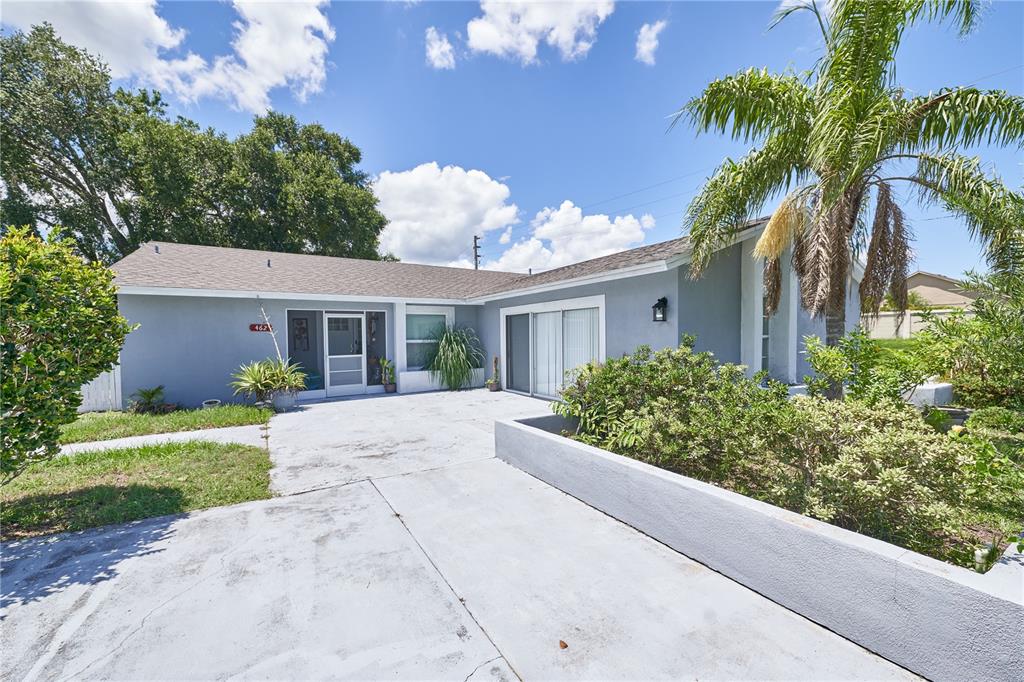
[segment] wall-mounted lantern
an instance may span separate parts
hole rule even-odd
[[[668,302],[666,297],[662,297],[652,306],[653,314],[653,321],[658,322],[663,322],[667,320],[667,306]]]

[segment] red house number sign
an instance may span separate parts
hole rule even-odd
[[[249,325],[249,330],[252,332],[272,332],[272,326],[268,323],[254,323]]]

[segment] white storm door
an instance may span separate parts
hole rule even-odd
[[[326,314],[326,391],[327,397],[335,396],[366,393],[365,363],[365,339],[364,318],[363,314]]]

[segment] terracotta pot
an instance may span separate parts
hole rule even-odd
[[[492,384],[487,384],[488,389],[492,392],[496,392],[501,390],[500,384],[494,383],[490,383]]]
[[[385,393],[395,393],[397,389],[397,385],[393,383],[391,384],[384,384],[384,387]]]

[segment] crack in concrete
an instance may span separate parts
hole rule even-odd
[[[499,656],[490,659],[481,663],[475,668],[464,678],[463,682],[467,682],[484,666],[494,662],[502,659],[503,657],[499,655]]]
[[[438,565],[426,550],[411,530],[402,516],[377,486],[372,478],[367,481],[391,510],[396,518],[447,587],[456,598],[458,602],[499,654],[498,658],[502,658],[518,680],[523,680],[522,676],[515,669],[510,660],[504,654],[491,635],[484,627],[466,603],[466,601],[455,589]],[[488,661],[479,666],[485,665]]]
[[[147,621],[153,614],[194,589],[203,583],[225,572],[227,560],[232,556],[240,551],[252,541],[247,540],[223,555],[220,560],[220,565],[218,569],[194,582],[187,587],[179,591],[151,609],[142,617],[137,626],[128,633],[111,649],[94,659],[82,668],[70,675],[61,677],[61,682],[68,680],[79,679],[86,671],[115,654],[132,638],[144,629]]]

